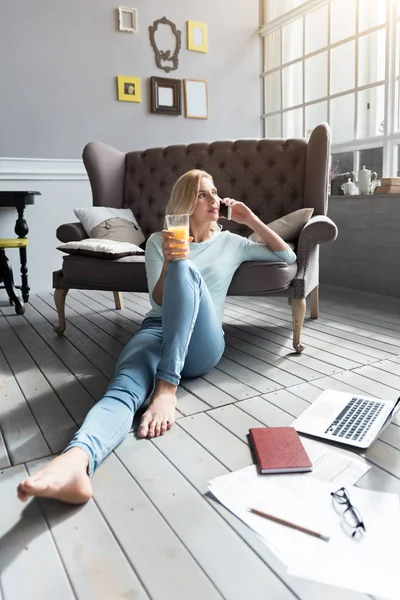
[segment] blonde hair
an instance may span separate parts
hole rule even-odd
[[[194,169],[185,173],[178,179],[174,185],[166,207],[166,214],[178,215],[183,214],[189,214],[189,217],[194,213],[198,195],[200,189],[200,185],[202,177],[209,179],[213,184],[214,182],[212,176],[203,170]],[[215,222],[210,224],[210,229],[214,231],[220,231],[220,226]]]

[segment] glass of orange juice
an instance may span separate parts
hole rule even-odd
[[[181,240],[185,242],[184,246],[179,244],[173,245],[173,247],[188,248],[189,242],[189,214],[184,214],[182,215],[166,215],[166,223],[168,231],[173,232],[175,238]]]

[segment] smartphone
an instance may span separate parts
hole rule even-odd
[[[219,215],[221,218],[225,218],[229,220],[231,220],[232,216],[232,208],[221,202],[219,208]]]

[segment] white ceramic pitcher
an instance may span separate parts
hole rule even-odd
[[[356,183],[360,193],[362,194],[366,194],[370,193],[370,187],[373,182],[377,179],[377,173],[375,172],[371,173],[371,171],[367,169],[364,165],[363,168],[358,171],[358,180],[354,183]]]

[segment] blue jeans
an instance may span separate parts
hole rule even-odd
[[[171,262],[168,267],[163,286],[163,318],[146,318],[137,334],[133,337],[123,350],[118,360],[114,376],[101,400],[91,409],[82,425],[64,452],[73,447],[78,447],[86,451],[89,457],[88,473],[91,477],[95,470],[109,453],[122,442],[130,430],[135,413],[153,392],[156,377],[178,386],[181,377],[192,378],[203,375],[218,363],[223,353],[225,346],[223,330],[216,316],[212,300],[206,285],[197,269],[188,259]]]

